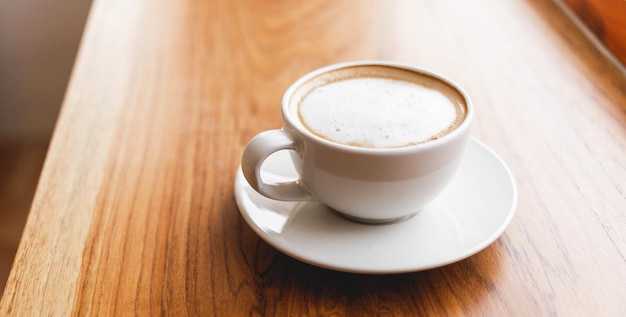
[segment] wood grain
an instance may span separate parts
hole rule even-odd
[[[623,65],[626,65],[626,1],[622,0],[561,0],[568,5],[583,22],[613,53],[620,60]]]
[[[320,1],[301,3],[285,1],[95,1],[19,250],[0,305],[0,315],[198,315],[203,316],[280,315],[504,315],[508,316],[587,315],[619,316],[626,312],[626,182],[626,80],[551,2],[536,0],[520,1]],[[280,126],[279,99],[289,84],[308,71],[330,63],[357,59],[388,59],[418,65],[446,75],[464,87],[478,108],[472,134],[494,148],[508,163],[517,179],[520,197],[517,215],[504,235],[487,249],[464,261],[433,270],[400,275],[376,276],[339,273],[306,265],[275,251],[249,229],[239,214],[233,196],[234,177],[244,145],[258,132]]]

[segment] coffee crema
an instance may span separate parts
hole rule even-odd
[[[329,141],[346,145],[371,148],[396,148],[410,146],[435,140],[452,131],[462,123],[465,117],[466,109],[464,100],[458,91],[442,80],[428,75],[403,69],[381,66],[356,66],[334,70],[316,77],[303,85],[294,95],[299,119],[307,130]]]

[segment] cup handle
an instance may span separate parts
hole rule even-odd
[[[303,185],[298,181],[275,183],[267,183],[262,180],[260,173],[263,162],[273,153],[282,150],[291,150],[298,151],[297,142],[292,134],[282,129],[278,130],[271,130],[263,132],[254,137],[248,144],[243,152],[242,163],[242,171],[244,176],[250,185],[259,193],[269,198],[279,200],[288,201],[316,200]]]

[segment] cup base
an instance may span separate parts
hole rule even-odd
[[[418,214],[421,210],[415,212],[407,215],[393,218],[382,219],[378,219],[362,218],[349,215],[346,214],[329,207],[332,212],[348,220],[359,223],[363,224],[372,225],[384,225],[402,222],[411,218]]]

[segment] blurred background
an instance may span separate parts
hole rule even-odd
[[[1,0],[0,5],[0,295],[1,297],[26,219],[58,113],[61,106],[91,2],[90,0]]]

